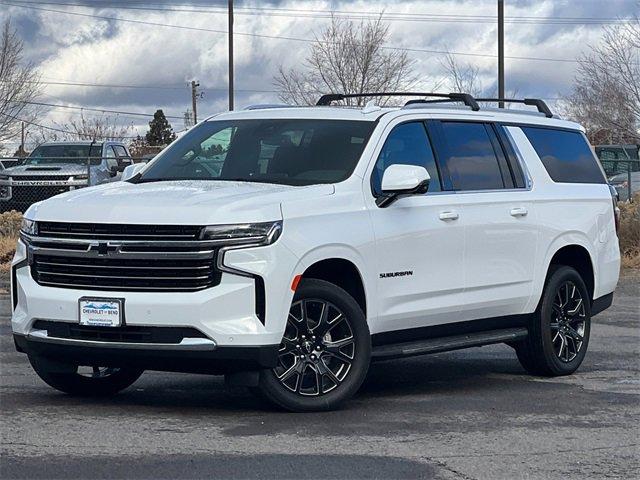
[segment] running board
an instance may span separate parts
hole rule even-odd
[[[380,360],[428,354],[493,344],[518,341],[527,337],[528,333],[526,327],[503,329],[454,336],[442,337],[410,342],[377,346],[372,349],[372,360]]]

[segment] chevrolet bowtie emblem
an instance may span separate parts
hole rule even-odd
[[[100,256],[106,256],[118,252],[121,246],[120,244],[117,244],[105,242],[98,242],[90,244],[89,251],[96,252]]]

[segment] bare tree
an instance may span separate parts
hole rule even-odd
[[[640,138],[640,23],[637,15],[631,23],[604,27],[601,43],[591,47],[590,53],[581,58],[571,94],[565,99],[566,115],[585,125],[591,140],[597,143],[605,141],[612,143],[639,142]]]
[[[135,129],[132,124],[124,125],[118,123],[118,116],[103,115],[87,119],[82,111],[79,119],[72,119],[64,123],[55,123],[55,128],[49,129],[41,129],[36,135],[33,141],[36,145],[50,141],[101,140],[114,140],[121,141],[132,138],[131,132]]]
[[[412,72],[414,62],[408,58],[407,53],[383,48],[389,34],[389,27],[383,23],[380,18],[374,21],[369,20],[358,23],[332,17],[330,26],[317,35],[306,60],[301,69],[286,69],[281,66],[274,80],[275,84],[282,92],[278,95],[282,101],[299,105],[313,105],[320,95],[326,93],[354,93],[407,91],[417,80]],[[361,106],[372,98],[347,99],[345,104]],[[380,104],[386,104],[390,97],[374,99]]]
[[[41,90],[39,74],[32,64],[23,62],[23,43],[11,25],[10,20],[5,20],[0,33],[0,144],[16,137],[20,132],[20,125],[21,121],[29,123],[36,119],[38,112],[30,103],[39,96]]]
[[[444,70],[445,76],[444,85],[452,92],[459,92],[468,93],[474,96],[481,96],[483,90],[481,81],[479,75],[479,67],[473,65],[468,63],[464,64],[459,63],[453,54],[448,53],[440,63]]]
[[[497,86],[495,83],[492,88],[488,90],[484,88],[480,74],[480,68],[470,63],[460,63],[453,54],[448,53],[441,62],[446,77],[442,80],[441,84],[451,92],[457,92],[468,93],[475,97],[486,97],[493,98],[497,97]],[[518,89],[509,89],[505,94],[505,98],[518,98]],[[480,102],[481,105],[488,107],[497,107],[495,103]],[[513,103],[505,102],[506,108],[510,108]]]

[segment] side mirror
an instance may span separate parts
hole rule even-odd
[[[141,163],[137,163],[135,164],[129,165],[124,168],[121,178],[121,181],[125,181],[131,178],[141,171],[145,166],[147,164]]]
[[[430,178],[429,174],[424,167],[404,164],[395,164],[386,168],[383,174],[381,189],[382,193],[376,200],[376,204],[382,208],[386,207],[399,198],[406,196],[426,193],[428,189]]]

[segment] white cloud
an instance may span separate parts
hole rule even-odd
[[[162,107],[167,114],[180,115],[191,105],[187,81],[199,79],[205,94],[198,110],[203,114],[226,109],[227,47],[225,34],[158,27],[11,7],[5,8],[0,17],[11,15],[20,27],[27,44],[26,53],[39,62],[44,79],[75,82],[135,85],[173,85],[173,89],[115,89],[47,85],[48,98],[77,105],[150,112]],[[235,42],[237,105],[277,101],[276,93],[243,92],[242,90],[274,90],[272,79],[279,65],[294,66],[304,61],[309,44],[293,41],[237,36]],[[496,55],[496,28],[494,23],[457,23],[393,21],[390,25],[390,45],[408,48],[455,51],[487,55]],[[511,56],[546,57],[575,59],[591,43],[598,42],[600,26],[508,24],[506,28],[506,55]],[[473,0],[407,1],[390,4],[384,1],[301,1],[287,0],[272,7],[325,11],[336,10],[358,12],[424,13],[454,15],[495,15],[495,2],[478,2]],[[574,75],[575,63],[523,61],[506,59],[507,87],[518,91],[520,95],[553,97],[566,92]],[[602,12],[601,2],[558,2],[545,0],[508,2],[506,16],[533,16],[610,17],[629,14],[634,9],[632,2],[613,1],[614,8]],[[227,30],[227,20],[225,14],[185,13],[51,6],[42,6],[50,9],[117,17],[159,23],[168,23],[206,29]],[[310,38],[327,23],[329,19],[262,15],[239,15],[235,19],[235,31],[280,36]],[[440,55],[423,52],[410,52],[425,88],[441,76]],[[486,88],[495,82],[496,58],[460,56],[459,61],[479,65],[483,84]],[[49,116],[58,119],[77,114],[70,111],[57,110]],[[147,122],[140,120],[136,122],[143,130]],[[176,129],[181,129],[180,120],[173,122]],[[256,2],[252,5],[266,6],[265,2]]]

